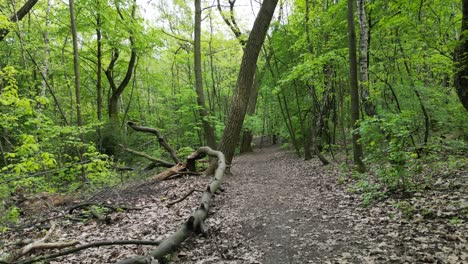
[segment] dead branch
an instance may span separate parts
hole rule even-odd
[[[166,180],[172,176],[176,175],[177,174],[181,174],[185,172],[187,164],[185,163],[180,163],[168,169],[161,172],[152,178],[159,181],[163,181]]]
[[[11,264],[28,264],[48,260],[57,258],[63,256],[69,255],[89,248],[105,246],[122,245],[159,245],[160,243],[159,241],[137,240],[117,240],[113,241],[101,241],[83,245],[70,249],[60,252],[54,253],[49,255],[39,256],[24,260],[20,261],[12,262],[0,262],[0,263]]]
[[[159,144],[166,149],[166,150],[171,156],[175,163],[180,163],[180,161],[176,154],[175,150],[170,146],[164,138],[163,138],[158,130],[154,128],[139,126],[134,122],[130,121],[126,122],[133,130],[143,132],[150,133],[156,136],[158,139]]]
[[[160,166],[169,168],[176,165],[167,161],[150,156],[148,154],[141,152],[128,148],[121,144],[118,145],[124,149],[124,150],[128,152],[145,158],[153,162],[152,164],[158,165]]]
[[[201,190],[193,189],[190,191],[185,195],[181,198],[175,201],[171,202],[166,205],[167,208],[168,206],[168,208],[175,204],[176,204],[184,200],[188,197],[194,192],[204,192]]]
[[[12,255],[12,259],[14,260],[20,258],[20,257],[25,255],[34,250],[41,249],[53,249],[69,247],[78,244],[78,241],[56,242],[49,242],[51,236],[55,230],[56,226],[55,222],[52,221],[50,227],[45,236],[41,239],[30,243],[23,247],[16,253]]]
[[[226,166],[224,154],[219,151],[215,151],[208,147],[200,147],[195,153],[191,155],[196,156],[201,155],[204,153],[210,156],[218,158],[218,165],[213,178],[206,189],[203,193],[200,202],[200,206],[195,210],[184,224],[180,228],[167,238],[161,241],[161,244],[145,256],[137,256],[120,261],[118,264],[128,264],[147,263],[151,263],[152,259],[160,259],[175,250],[185,240],[195,233],[205,233],[205,226],[204,221],[207,217],[211,202],[214,195],[218,190],[223,179]]]
[[[108,208],[112,210],[112,211],[123,210],[142,210],[145,208],[135,207],[130,207],[122,205],[115,206],[106,204],[105,203],[101,203],[85,202],[87,203],[82,203],[68,208],[68,213],[71,214],[72,214],[74,210],[85,207],[92,206],[99,206]]]
[[[51,227],[43,238],[37,241],[31,243],[22,248],[20,251],[21,256],[26,254],[32,250],[36,248],[40,245],[42,245],[48,241],[49,240],[51,235],[54,231],[56,227],[56,226],[55,222],[51,222]]]

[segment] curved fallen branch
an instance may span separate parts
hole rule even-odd
[[[0,263],[9,264],[28,264],[48,260],[57,258],[63,256],[69,255],[89,248],[96,247],[106,246],[121,245],[159,245],[160,243],[159,241],[137,240],[117,240],[113,241],[111,240],[109,241],[101,241],[83,245],[70,249],[60,252],[54,253],[49,255],[39,256],[24,260],[13,262],[5,262],[0,261]]]
[[[145,158],[153,162],[152,164],[157,165],[155,166],[160,166],[169,168],[175,166],[175,164],[164,160],[153,157],[145,153],[134,150],[124,146],[125,145],[119,144],[119,146],[123,149],[128,152]]]
[[[224,176],[224,172],[226,168],[226,164],[224,154],[219,151],[215,151],[208,147],[202,147],[190,156],[195,159],[206,154],[210,156],[218,158],[218,165],[213,178],[204,192],[200,201],[200,205],[191,215],[188,219],[178,230],[168,237],[160,242],[162,243],[157,248],[150,252],[145,256],[138,256],[119,261],[118,264],[130,264],[151,263],[152,259],[161,259],[168,254],[175,250],[185,240],[195,233],[205,233],[205,226],[204,221],[207,217],[211,202],[214,195],[219,189]]]
[[[34,241],[30,243],[23,247],[11,256],[10,260],[15,260],[25,255],[34,250],[41,249],[52,249],[63,248],[73,246],[79,243],[78,241],[55,242],[49,242],[51,236],[55,230],[56,226],[55,222],[51,221],[51,225],[49,229],[44,237],[36,241]]]
[[[138,126],[135,122],[129,121],[127,123],[133,130],[143,132],[150,133],[156,136],[158,139],[159,144],[167,150],[171,156],[175,163],[180,163],[180,161],[176,154],[175,150],[169,145],[165,139],[161,136],[160,132],[156,129],[148,127]]]

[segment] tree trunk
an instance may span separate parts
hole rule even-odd
[[[248,115],[251,116],[255,114],[256,106],[258,95],[258,90],[260,85],[260,81],[261,75],[257,72],[254,77],[253,87],[251,93],[252,93],[249,99],[249,102],[247,112]],[[242,153],[253,152],[252,145],[252,140],[253,138],[252,131],[246,129],[243,133],[241,142],[240,147],[240,153]]]
[[[468,112],[468,36],[466,35],[468,30],[468,0],[462,0],[462,14],[463,12],[462,21],[460,39],[459,45],[456,48],[454,56],[454,61],[457,65],[458,70],[455,74],[454,79],[454,85],[457,91],[458,96],[462,104]]]
[[[369,62],[368,58],[369,40],[369,31],[368,24],[365,7],[367,0],[357,0],[357,11],[359,20],[360,32],[359,47],[360,55],[359,59],[360,71],[360,87],[361,97],[363,104],[365,113],[369,116],[373,116],[376,114],[374,106],[370,99],[369,82],[369,73],[368,66]]]
[[[97,0],[96,3],[98,5],[96,17],[96,24],[97,58],[97,81],[96,85],[97,93],[97,115],[98,121],[102,121],[102,45],[101,24],[101,15],[100,11],[99,0]]]
[[[204,95],[202,74],[201,61],[201,0],[195,0],[195,14],[194,37],[194,59],[195,83],[196,90],[197,96],[197,101],[199,114],[201,119],[206,142],[208,146],[215,149],[216,147],[216,141],[215,132],[209,121],[209,115],[206,107]]]
[[[74,13],[74,0],[69,0],[69,6],[71,26],[71,30],[73,42],[73,51],[74,63],[75,85],[75,98],[76,102],[77,120],[77,124],[78,126],[82,126],[83,124],[81,112],[81,96],[79,68],[78,47],[76,25]]]
[[[257,60],[274,12],[277,4],[278,0],[265,0],[262,5],[255,21],[251,32],[247,41],[242,60],[237,81],[236,87],[233,94],[231,108],[228,115],[227,124],[222,137],[219,148],[226,156],[227,163],[230,164],[233,158],[239,139],[242,126],[244,120],[249,99],[251,92],[254,74],[255,74]]]
[[[348,9],[347,14],[349,45],[350,81],[351,105],[351,119],[353,130],[352,136],[353,140],[353,152],[354,164],[357,170],[361,172],[365,171],[364,165],[362,161],[362,147],[358,141],[359,139],[359,133],[357,132],[358,126],[357,122],[359,119],[359,94],[358,90],[357,69],[356,42],[356,37],[354,21],[354,0],[348,0]]]

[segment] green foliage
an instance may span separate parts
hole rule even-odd
[[[411,144],[412,140],[411,133],[413,129],[411,121],[415,114],[411,112],[405,112],[401,114],[387,114],[377,117],[369,117],[360,123],[359,132],[361,136],[361,144],[366,147],[366,156],[365,161],[369,165],[376,165],[375,170],[378,177],[377,182],[380,183],[389,190],[393,191],[397,190],[404,191],[411,189],[411,174],[408,170],[410,165],[418,156],[415,149]]]
[[[111,169],[111,161],[107,155],[101,154],[92,142],[87,142],[83,140],[86,134],[93,133],[97,128],[93,125],[86,126],[81,128],[70,126],[57,126],[36,106],[47,107],[47,101],[42,97],[37,97],[30,99],[20,94],[15,77],[18,72],[13,68],[6,66],[0,74],[2,78],[4,87],[0,97],[1,118],[0,127],[3,131],[9,131],[2,136],[8,144],[2,148],[2,166],[0,170],[0,199],[6,199],[17,188],[30,192],[46,191],[50,192],[61,191],[71,191],[89,184],[98,185],[109,184],[115,181]]]
[[[177,153],[178,157],[182,158],[180,159],[185,159],[187,157],[195,151],[193,148],[189,147],[183,147],[179,149],[178,149]]]
[[[3,206],[4,205],[0,206],[1,211],[0,218],[0,233],[7,231],[8,229],[6,226],[9,224],[14,224],[18,222],[20,213],[18,208],[16,206],[12,206],[8,209],[2,208]]]

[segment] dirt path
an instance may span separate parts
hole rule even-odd
[[[351,263],[468,263],[467,224],[468,207],[466,181],[468,174],[462,171],[450,178],[440,178],[440,186],[403,200],[390,198],[367,208],[362,207],[358,196],[346,191],[352,184],[339,184],[340,171],[337,165],[322,166],[318,160],[303,161],[294,154],[275,147],[269,147],[235,158],[232,168],[232,175],[227,175],[223,184],[225,191],[216,197],[207,222],[208,233],[204,237],[198,236],[187,240],[178,251],[169,257],[170,263],[182,264],[227,264]],[[148,184],[139,184],[120,190],[113,190],[99,199],[112,204],[124,204],[144,208],[138,211],[112,213],[108,224],[92,221],[79,222],[61,221],[54,237],[55,241],[77,240],[82,244],[105,240],[131,239],[160,240],[181,225],[198,205],[199,195],[193,195],[169,208],[166,204],[178,199],[192,189],[205,189],[209,177],[185,177],[174,180]],[[121,246],[117,247],[94,248],[52,261],[50,263],[114,263],[130,256],[146,254],[152,246]],[[27,238],[34,239],[41,238],[47,226],[35,225],[16,233],[11,231],[5,238],[6,242]],[[6,247],[0,250],[0,256],[13,249]]]
[[[276,148],[268,148],[252,154],[241,156],[235,160],[231,182],[231,186],[236,186],[235,195],[230,195],[233,204],[232,208],[239,208],[240,220],[243,224],[245,237],[256,247],[265,253],[261,258],[261,263],[321,263],[330,259],[338,259],[346,253],[362,251],[364,247],[357,242],[362,240],[349,221],[349,216],[353,214],[354,204],[349,207],[350,197],[335,187],[337,180],[337,174],[332,167],[326,169],[316,160],[306,162]]]
[[[196,239],[188,242],[184,247],[186,251],[177,263],[261,263],[265,264],[308,263],[468,263],[466,238],[468,229],[464,221],[453,224],[447,219],[434,218],[420,219],[417,211],[413,220],[406,219],[402,213],[396,209],[391,199],[370,208],[363,208],[358,196],[345,191],[346,185],[338,184],[339,170],[336,165],[322,166],[318,160],[304,161],[292,153],[272,147],[236,157],[233,164],[232,173],[225,181],[226,192],[217,201],[218,206],[209,220],[211,230],[208,239]],[[438,196],[451,199],[461,208],[466,208],[466,195],[455,193],[453,197],[433,191],[427,193],[427,202],[432,203],[431,199]],[[449,214],[454,211],[442,209],[438,214]],[[424,196],[408,201],[417,205],[418,199]]]

